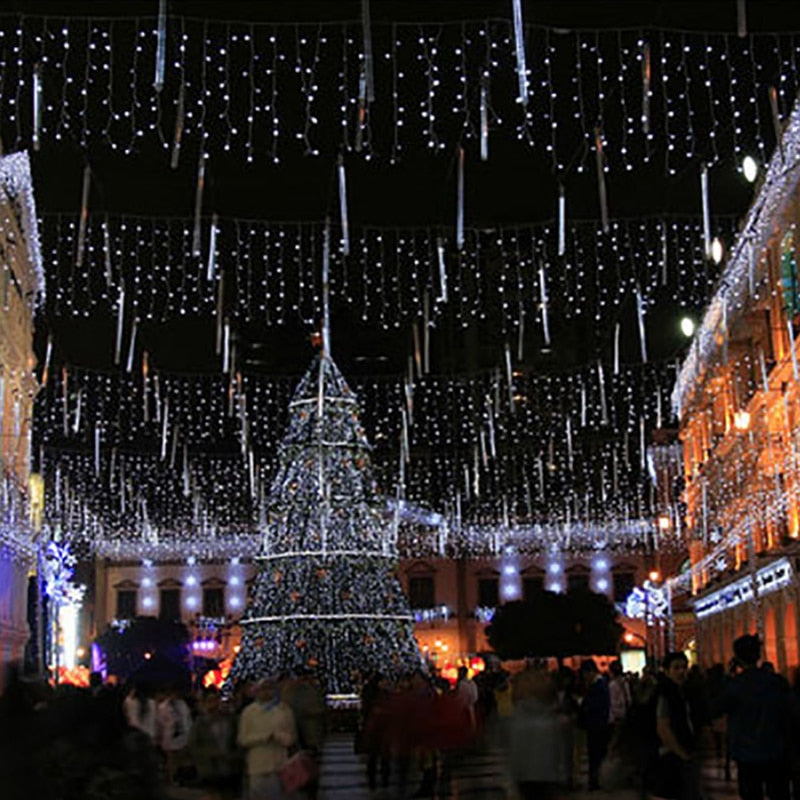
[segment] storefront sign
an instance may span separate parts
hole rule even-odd
[[[696,600],[694,604],[696,616],[700,619],[753,600],[754,596],[752,576],[748,575],[702,598]],[[782,558],[758,570],[755,575],[756,587],[759,596],[778,590],[790,584],[793,577],[793,568],[788,558]]]

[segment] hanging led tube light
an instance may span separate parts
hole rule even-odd
[[[32,144],[33,150],[37,152],[40,150],[41,142],[42,106],[42,66],[41,62],[37,62],[33,68],[33,123]]]
[[[439,236],[436,243],[437,249],[437,257],[439,269],[440,289],[438,300],[441,302],[446,303],[448,298],[446,266],[445,259],[444,240]]]
[[[601,128],[598,126],[595,130],[595,138],[596,160],[597,178],[602,230],[605,234],[609,232],[609,219],[607,197],[607,193],[604,170],[604,161],[603,136]]]
[[[708,169],[706,164],[703,164],[701,171],[701,195],[702,211],[703,233],[703,242],[705,258],[710,260],[711,256],[711,236],[708,179]]]
[[[647,137],[650,133],[650,106],[651,84],[651,51],[649,42],[644,42],[642,51],[642,130]]]
[[[178,97],[177,106],[175,128],[173,138],[173,144],[171,153],[170,166],[173,170],[178,168],[185,121],[185,83],[181,80]]]
[[[457,204],[456,227],[456,248],[461,251],[464,245],[464,165],[465,153],[463,147],[459,147],[457,163]]]
[[[330,259],[330,229],[329,222],[327,219],[323,234],[322,286],[323,313],[322,338],[323,355],[330,356],[331,351],[330,332],[330,292],[329,281]]]
[[[196,184],[194,215],[192,245],[192,253],[194,257],[199,258],[202,256],[201,243],[201,226],[202,222],[201,218],[205,178],[205,153],[201,150],[199,157]]]
[[[156,53],[155,66],[154,88],[156,92],[160,93],[162,91],[164,84],[166,53],[167,15],[166,0],[159,0],[158,8]]]
[[[488,135],[489,131],[488,110],[488,77],[485,73],[481,78],[480,89],[480,155],[481,161],[485,162],[488,160],[489,150],[488,148],[489,144]]]
[[[87,223],[88,217],[88,204],[90,192],[91,176],[91,171],[88,162],[84,168],[83,173],[82,194],[76,254],[75,265],[80,268],[83,264]]]
[[[636,302],[638,329],[639,333],[641,357],[643,363],[647,363],[647,355],[646,338],[644,313],[644,303],[640,288],[636,287]]]
[[[341,231],[341,251],[344,256],[350,255],[350,245],[348,219],[346,177],[343,154],[338,156],[337,174],[338,173],[339,200]]]
[[[524,30],[522,18],[521,0],[512,0],[513,12],[513,19],[518,81],[518,101],[526,108],[529,100],[525,47],[524,38]]]

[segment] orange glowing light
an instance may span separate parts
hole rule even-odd
[[[456,666],[451,664],[447,662],[441,671],[441,676],[452,684],[456,683],[458,679],[458,670]]]
[[[650,571],[648,576],[651,582],[657,582],[659,581],[661,577],[660,572],[656,570],[651,570],[653,571]]]
[[[59,675],[58,682],[61,684],[67,684],[85,688],[89,686],[89,669],[84,666],[77,666],[73,668],[59,667],[58,671]]]
[[[479,657],[473,657],[470,661],[469,668],[472,673],[478,673],[484,671],[486,666],[484,660]]]
[[[671,521],[669,515],[665,514],[659,515],[657,522],[659,530],[664,531],[668,531],[671,526]]]
[[[741,410],[734,413],[734,425],[737,430],[744,431],[748,430],[750,425],[750,413],[744,410]]]

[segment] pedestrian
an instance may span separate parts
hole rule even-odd
[[[297,741],[296,727],[291,708],[280,699],[278,677],[268,677],[260,680],[255,687],[256,699],[241,712],[238,731],[238,743],[245,750],[246,766],[246,800],[284,800],[285,796],[280,782],[279,771],[289,760],[289,750]]]
[[[157,709],[156,702],[152,697],[149,689],[145,684],[132,685],[127,693],[123,702],[123,712],[128,725],[146,734],[151,742],[155,743],[157,732]]]
[[[302,667],[297,670],[294,680],[285,685],[282,697],[292,710],[297,730],[299,747],[312,759],[317,763],[321,754],[326,728],[326,707],[323,691],[312,670],[306,667]],[[310,800],[315,800],[318,792],[318,780],[316,776],[304,787],[304,792]]]
[[[609,699],[610,703],[609,714],[609,722],[612,728],[620,722],[625,719],[632,704],[631,690],[623,673],[622,664],[618,659],[609,664]]]
[[[458,669],[458,678],[454,690],[459,706],[460,706],[465,723],[473,734],[476,732],[477,721],[476,710],[479,696],[478,687],[474,681],[469,678],[469,671],[467,667],[462,665]]]
[[[672,800],[700,800],[700,773],[697,758],[697,741],[692,721],[693,715],[684,690],[688,667],[688,659],[683,652],[670,652],[664,657],[663,670],[656,693],[655,713],[656,717],[656,731],[659,745],[657,757],[645,774],[645,783],[652,796]]]
[[[378,768],[380,764],[381,784],[384,789],[388,787],[391,768],[390,718],[391,688],[388,679],[376,672],[369,677],[362,688],[361,697],[361,724],[358,736],[357,752],[364,752],[367,756],[367,769],[368,785],[371,791],[377,790]]]
[[[556,685],[551,676],[543,670],[527,670],[525,677],[515,685],[514,708],[509,727],[509,771],[516,785],[520,800],[544,800],[555,796],[558,787],[567,783],[569,760],[565,747],[567,743],[562,734],[562,719],[560,715]]]
[[[200,704],[199,713],[192,726],[188,745],[191,756],[201,784],[208,791],[207,800],[233,797],[239,780],[240,770],[240,762],[236,746],[236,721],[233,715],[223,707],[222,699],[216,689],[212,688],[204,691]]]
[[[765,793],[769,800],[789,800],[788,733],[792,721],[790,717],[792,706],[787,683],[781,676],[758,668],[762,644],[756,635],[743,635],[733,642],[734,655],[739,666],[738,673],[729,679],[722,694],[711,713],[727,713],[727,730],[730,756],[737,764],[738,787],[741,800],[762,800]]]
[[[566,783],[566,788],[571,791],[575,783],[576,745],[575,728],[577,723],[580,707],[577,696],[576,685],[576,673],[569,667],[563,664],[555,674],[554,678],[557,694],[557,707],[561,721],[561,732],[564,743]]]
[[[190,709],[177,688],[173,687],[168,690],[158,706],[157,715],[158,738],[159,744],[165,759],[167,778],[168,784],[176,783],[178,771],[186,758],[188,744],[192,721]]]
[[[600,766],[607,752],[609,740],[609,724],[610,702],[609,688],[605,678],[600,674],[594,659],[586,659],[581,663],[580,671],[585,689],[579,712],[579,721],[586,733],[588,765],[588,788],[591,792],[600,788],[599,781]]]

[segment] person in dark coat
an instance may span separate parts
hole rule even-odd
[[[201,784],[207,791],[206,800],[216,800],[220,798],[231,798],[237,795],[243,766],[237,750],[237,725],[235,716],[224,708],[221,698],[217,690],[212,688],[204,691],[198,715],[195,719],[190,731],[188,748]]]
[[[665,656],[655,700],[655,718],[658,743],[658,753],[646,776],[646,782],[651,792],[656,796],[673,800],[700,800],[700,773],[697,758],[697,742],[695,722],[698,716],[685,690],[687,677],[688,659],[683,652],[671,652]]]
[[[610,730],[609,726],[610,698],[608,685],[605,679],[599,672],[596,664],[593,659],[586,659],[581,664],[580,672],[585,688],[585,694],[582,701],[579,716],[580,723],[586,732],[588,767],[588,787],[590,791],[599,789],[599,780],[600,766],[607,752]]]
[[[790,717],[792,706],[787,682],[780,676],[757,668],[762,646],[756,635],[745,635],[734,640],[734,654],[741,668],[738,674],[730,679],[711,712],[718,714],[727,713],[727,730],[730,755],[736,761],[739,793],[742,800],[762,800],[765,794],[771,800],[789,800],[788,735],[791,725]]]
[[[367,768],[368,784],[371,791],[376,790],[378,769],[380,763],[381,784],[384,789],[389,785],[391,766],[391,742],[390,717],[391,695],[389,681],[379,673],[374,673],[367,680],[362,689],[361,698],[361,708],[362,720],[358,740],[358,751],[367,754]]]

